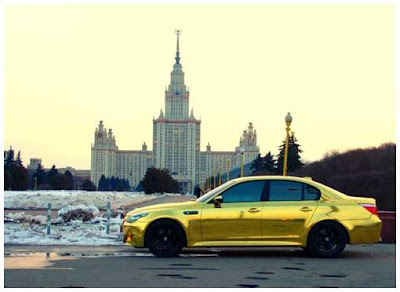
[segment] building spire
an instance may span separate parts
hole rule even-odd
[[[176,29],[175,32],[177,36],[177,50],[175,60],[176,58],[176,64],[179,64],[180,59],[179,46],[179,35],[181,34],[181,30],[180,29]]]

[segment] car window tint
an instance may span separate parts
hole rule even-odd
[[[266,181],[253,181],[241,183],[232,187],[225,191],[222,195],[223,199],[223,203],[247,202],[252,202],[261,201],[261,198],[265,182]]]
[[[302,200],[319,200],[321,195],[319,189],[316,188],[312,186],[305,184],[303,184],[304,188],[304,199]]]
[[[302,199],[302,184],[297,182],[287,181],[271,181],[270,184],[270,190],[269,201],[301,201]]]

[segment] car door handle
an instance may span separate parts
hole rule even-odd
[[[252,208],[247,211],[250,213],[257,213],[261,211],[256,208]]]
[[[307,207],[302,207],[300,210],[304,212],[309,212],[313,210]]]

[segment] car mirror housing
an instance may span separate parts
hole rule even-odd
[[[223,203],[223,197],[219,195],[220,196],[218,196],[213,199],[215,209],[216,208],[221,208],[221,203]]]

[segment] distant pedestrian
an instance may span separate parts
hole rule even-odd
[[[199,184],[197,184],[194,189],[193,193],[198,199],[203,193],[204,195],[204,191],[200,188]]]

